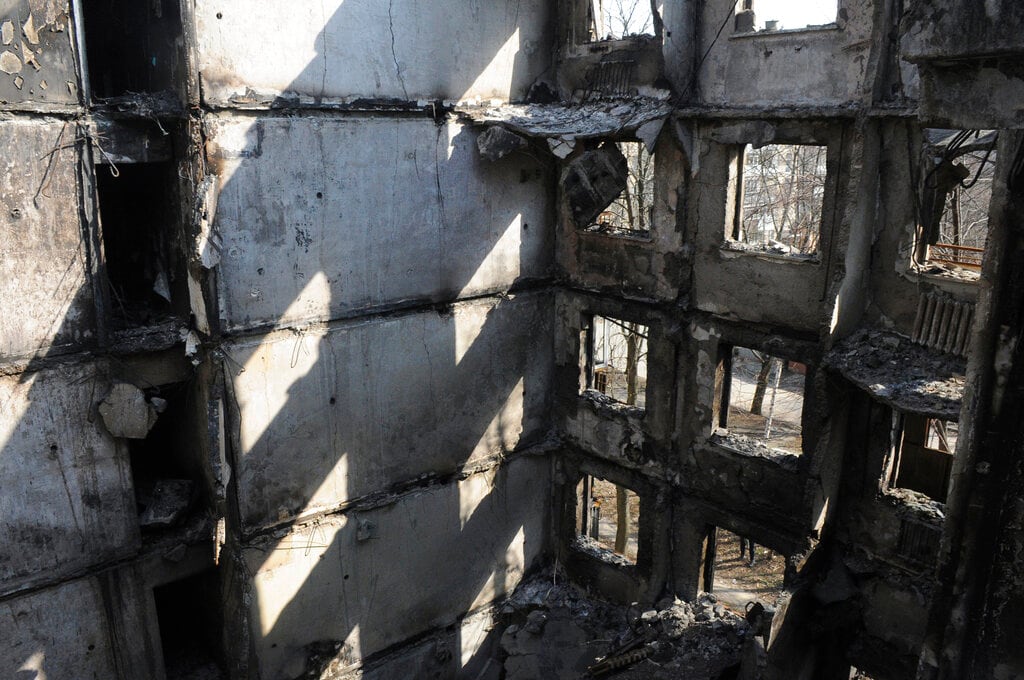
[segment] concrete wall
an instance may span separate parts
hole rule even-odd
[[[380,3],[367,0],[321,3],[307,1],[260,9],[258,24],[254,25],[253,4],[242,0],[199,3],[195,19],[200,42],[199,66],[206,103],[220,106],[270,100],[279,97],[317,103],[383,99],[407,100],[508,100],[522,97],[536,75],[548,65],[550,41],[549,5],[539,0],[520,3],[467,0],[455,6],[441,1]]]
[[[4,61],[0,70],[0,99],[3,103],[26,108],[42,105],[74,105],[78,103],[79,80],[76,71],[74,27],[71,20],[72,9],[69,0],[20,0],[6,4],[0,16],[0,26],[4,27],[3,49],[0,56]]]
[[[776,143],[814,143],[828,146],[827,178],[823,201],[819,248],[816,257],[805,259],[748,251],[731,247],[727,235],[731,234],[739,192],[736,153],[745,143],[754,143],[765,128],[761,124],[723,123],[697,127],[694,132],[695,152],[700,154],[698,165],[701,176],[715,179],[692,183],[690,225],[694,248],[693,289],[691,294],[696,308],[726,318],[742,319],[749,322],[817,332],[825,322],[826,302],[831,298],[827,288],[833,263],[841,257],[846,234],[836,219],[844,209],[848,188],[844,185],[847,169],[842,162],[843,147],[841,127],[814,122],[777,121],[768,126],[769,141]]]
[[[207,614],[223,624],[223,669],[234,677],[294,677],[323,655],[326,638],[355,643],[326,654],[335,670],[356,671],[365,658],[427,636],[458,636],[453,674],[491,644],[489,604],[511,589],[549,549],[549,460],[537,452],[551,430],[553,214],[550,164],[523,155],[494,163],[480,160],[475,131],[456,122],[444,102],[492,103],[521,97],[550,62],[551,11],[545,3],[396,3],[344,2],[254,8],[250,3],[181,3],[181,35],[165,35],[179,8],[169,1],[147,9],[162,16],[132,28],[141,45],[158,26],[161,58],[182,58],[159,73],[173,93],[132,93],[114,103],[78,101],[84,61],[75,28],[85,30],[84,46],[102,25],[72,25],[68,3],[32,0],[9,8],[15,53],[25,40],[39,64],[0,77],[3,108],[13,110],[0,124],[6,155],[0,228],[9,245],[0,263],[0,485],[0,635],[6,675],[164,678],[155,588],[205,570],[222,591]],[[107,283],[94,173],[132,171],[127,162],[168,162],[166,255],[183,264],[170,274],[177,317],[141,316],[124,329],[114,323],[120,304]],[[140,532],[135,493],[141,468],[170,460],[169,474],[187,475],[197,488],[187,517],[165,530]],[[180,402],[156,420],[164,441],[141,444],[111,436],[97,408],[115,381],[145,389],[144,415],[172,393]],[[399,669],[420,653],[415,645],[392,659]],[[176,108],[178,95],[194,107],[192,119]],[[388,663],[378,658],[372,672],[389,678]],[[361,550],[358,563],[347,564],[353,544]],[[144,461],[144,448],[169,460]],[[155,223],[140,211],[140,229]]]
[[[0,265],[0,313],[6,321],[0,329],[0,357],[13,358],[43,352],[65,351],[71,346],[88,344],[96,340],[95,313],[90,274],[90,247],[84,239],[77,208],[81,189],[79,171],[82,145],[75,143],[75,126],[56,120],[44,121],[14,119],[0,123],[0,141],[11,151],[3,161],[2,185],[3,219],[0,223],[1,234],[7,244]]]
[[[973,300],[974,285],[927,278],[906,268],[915,228],[917,126],[1020,127],[1019,9],[999,0],[968,8],[915,3],[904,25],[896,1],[841,0],[835,26],[737,34],[733,0],[669,3],[658,37],[584,46],[563,44],[566,5],[538,0],[250,3],[239,0],[153,5],[149,12],[181,12],[182,33],[165,35],[177,16],[157,17],[170,93],[136,93],[116,102],[80,101],[85,60],[72,8],[62,0],[10,3],[3,17],[0,140],[8,150],[0,183],[0,319],[0,675],[163,678],[156,588],[204,572],[221,588],[208,617],[222,627],[225,671],[233,678],[354,677],[482,677],[496,637],[495,604],[531,567],[557,555],[573,576],[626,602],[697,594],[706,526],[726,527],[788,556],[806,592],[838,565],[854,574],[844,595],[817,601],[853,611],[825,636],[801,638],[809,663],[831,655],[893,679],[912,676],[916,654],[946,621],[956,598],[973,598],[975,620],[990,625],[993,677],[1020,674],[1001,601],[1019,601],[1017,512],[1020,475],[1000,474],[1000,487],[972,484],[967,462],[950,522],[886,489],[890,427],[824,359],[836,341],[865,325],[908,333],[924,291]],[[586,92],[590,67],[621,57],[636,61],[628,88],[650,95],[672,85],[671,112],[657,140],[655,217],[648,238],[624,239],[576,230],[559,192],[560,165],[539,138],[497,162],[480,159],[477,129],[459,123],[450,103],[498,105],[523,98],[537,79],[557,83],[563,94]],[[97,208],[95,173],[157,158],[169,163],[166,247],[175,258],[173,314],[117,328]],[[744,143],[813,143],[829,147],[820,253],[801,261],[728,244],[737,191],[735,152]],[[801,455],[782,458],[735,450],[714,437],[721,349],[736,343],[809,364]],[[168,429],[162,450],[200,489],[186,519],[162,532],[139,530],[130,441],[112,436],[97,407],[115,381],[145,389],[144,414],[177,385],[185,405],[156,424]],[[647,402],[642,412],[581,393],[581,332],[586,314],[602,314],[648,325]],[[570,548],[575,516],[565,495],[581,474],[602,475],[641,493],[640,559],[629,569]],[[986,315],[988,364],[973,363],[975,395],[1012,388],[1013,342],[996,351],[998,330],[1020,326],[1004,297],[1015,279],[985,275],[979,288],[1004,315]],[[991,591],[980,576],[929,571],[931,555],[908,554],[903,531],[915,523],[986,560],[999,549]],[[1003,141],[999,207],[1015,216],[1010,141]],[[979,531],[956,510],[984,506],[1005,514],[997,530]],[[791,630],[814,630],[794,606]],[[1020,472],[982,447],[980,460]]]
[[[840,17],[834,25],[810,30],[737,32],[731,10],[734,4],[731,0],[716,0],[704,4],[700,24],[698,55],[707,55],[699,69],[699,101],[711,105],[775,107],[784,106],[845,106],[863,101],[865,89],[870,89],[874,74],[870,69],[875,3],[870,0],[842,0]]]
[[[437,125],[425,118],[410,120],[367,117],[326,118],[218,117],[206,120],[209,147],[220,181],[215,227],[221,238],[220,310],[226,330],[349,316],[355,311],[484,294],[503,289],[517,280],[548,276],[551,242],[546,169],[528,159],[489,164],[479,159],[474,131],[452,123]]]
[[[250,623],[259,661],[259,678],[299,677],[315,644],[337,644],[337,670],[428,630],[446,627],[511,590],[547,545],[549,488],[548,460],[525,457],[496,470],[480,472],[455,483],[428,486],[391,500],[386,506],[333,516],[294,530],[281,539],[253,541],[246,549],[247,568],[254,574]],[[460,643],[462,658],[471,657],[480,641],[469,637]]]
[[[477,134],[424,100],[506,101],[521,96],[548,63],[550,20],[543,3],[467,3],[458,9],[437,3],[305,3],[261,12],[257,23],[245,2],[198,6],[196,20],[208,168],[217,176],[212,235],[220,258],[207,277],[206,306],[219,315],[228,410],[228,437],[237,520],[228,522],[227,549],[233,554],[228,599],[247,622],[232,662],[238,674],[266,678],[297,677],[313,668],[333,678],[423,635],[436,635],[510,590],[548,547],[548,460],[517,457],[549,436],[553,307],[544,287],[553,270],[551,166],[523,154],[489,163],[477,153]],[[489,640],[484,634],[455,642],[459,658],[471,659]],[[378,674],[408,663],[400,652],[375,661]],[[287,116],[261,109],[297,105]]]
[[[539,295],[528,294],[503,301],[489,299],[457,305],[448,313],[427,312],[342,324],[323,331],[278,334],[232,344],[226,350],[233,372],[231,387],[238,407],[237,476],[243,522],[256,525],[330,509],[423,474],[450,472],[481,458],[510,452],[542,441],[548,432],[547,405],[551,386],[550,305]]]
[[[0,427],[0,481],[6,490],[0,502],[3,520],[0,526],[0,541],[6,546],[0,559],[0,588],[6,591],[37,581],[52,581],[93,564],[128,554],[137,547],[138,537],[127,452],[118,448],[94,412],[94,401],[107,388],[96,365],[85,365],[0,378],[0,399],[6,417]]]

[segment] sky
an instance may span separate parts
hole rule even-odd
[[[836,20],[837,10],[837,0],[754,0],[754,8],[758,26],[763,27],[765,21],[774,19],[780,22],[779,28],[801,28],[805,26],[831,23]]]

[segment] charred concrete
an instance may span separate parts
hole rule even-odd
[[[444,2],[213,3],[19,0],[0,16],[0,140],[7,152],[0,195],[0,489],[0,676],[139,678],[386,678],[649,677],[920,680],[1020,677],[1021,577],[1021,248],[1019,225],[1024,206],[1021,9],[1011,0],[970,3],[844,0],[833,18],[780,26],[757,1],[489,1],[455,12]],[[726,599],[721,576],[730,534],[754,543],[780,580],[753,604]],[[613,24],[616,2],[640,7],[643,25]],[[965,211],[958,202],[982,178],[986,205]]]

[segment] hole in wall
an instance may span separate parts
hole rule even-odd
[[[713,563],[713,569],[705,570],[704,590],[714,593],[718,599],[731,609],[744,614],[749,602],[758,601],[767,606],[775,606],[784,593],[784,584],[787,558],[779,553],[757,544],[751,539],[720,528],[711,527],[707,541],[705,559]]]
[[[219,609],[221,601],[217,571],[212,569],[153,589],[167,680],[221,680],[226,678],[222,638],[223,623]]]
[[[754,442],[784,453],[798,455],[802,453],[802,418],[807,368],[804,364],[745,347],[733,346],[729,353],[729,360],[724,363],[723,392],[720,396],[724,421],[720,423],[722,433],[735,443]]]
[[[144,2],[134,2],[130,0],[83,0],[82,9],[89,77],[94,98],[103,99],[132,94],[172,91],[183,74],[180,49],[182,31],[180,13],[177,3],[173,0],[151,0]]]
[[[920,212],[919,243],[916,254],[918,263],[934,265],[970,274],[973,279],[980,270],[988,233],[989,213],[997,155],[998,132],[990,130],[966,130],[924,129],[924,157]]]
[[[959,431],[958,423],[919,415],[894,413],[898,455],[893,471],[892,486],[922,493],[939,502],[945,502],[950,480],[953,460]]]
[[[617,197],[608,204],[586,228],[586,231],[615,236],[645,237],[649,235],[652,223],[654,202],[654,155],[650,153],[642,142],[616,142],[616,145],[626,160],[627,171],[625,185]]]
[[[195,405],[193,394],[188,383],[175,383],[146,390],[147,400],[161,412],[145,439],[128,439],[131,468],[141,529],[148,534],[172,529],[184,523],[192,514],[201,511],[202,505],[200,452],[190,433],[198,431],[193,413]]]
[[[772,31],[813,27],[835,23],[838,15],[838,0],[737,0],[737,32],[762,31]]]
[[[589,372],[585,388],[599,392],[622,404],[644,408],[646,403],[648,327],[643,324],[597,315],[593,315],[588,328],[585,347],[590,351]]]
[[[172,301],[180,298],[179,290],[185,284],[177,274],[170,238],[176,219],[176,174],[171,163],[149,163],[122,164],[117,167],[118,176],[114,176],[105,165],[97,166],[96,187],[101,222],[105,264],[110,296],[111,320],[116,331],[133,326],[155,324],[172,316]]]
[[[827,147],[818,145],[772,144],[756,148],[748,144],[743,149],[739,159],[740,187],[731,237],[737,243],[755,250],[775,254],[801,257],[816,256],[819,250],[827,169]]]
[[[607,40],[618,40],[633,36],[655,36],[655,22],[651,0],[579,0],[583,3],[587,14],[589,42],[597,42]],[[659,2],[657,10],[660,16],[663,12],[663,3]]]
[[[576,485],[576,527],[575,545],[583,550],[600,558],[622,564],[636,564],[637,558],[640,515],[640,499],[638,494],[629,488],[595,476],[585,475]]]

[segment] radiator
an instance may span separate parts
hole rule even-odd
[[[974,314],[974,303],[954,301],[939,294],[930,293],[920,296],[912,338],[914,342],[939,352],[955,354],[961,356],[966,356],[970,348],[971,330]]]

